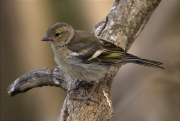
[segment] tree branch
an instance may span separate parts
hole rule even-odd
[[[67,89],[66,81],[64,81],[68,76],[60,69],[57,67],[55,67],[51,69],[51,70],[47,68],[42,69],[38,69],[28,73],[15,80],[10,86],[9,84],[8,91],[9,95],[13,96],[19,93],[22,93],[27,91],[31,89],[36,87],[49,86],[53,86],[60,87],[66,91]]]
[[[115,0],[110,12],[104,20],[96,25],[95,26],[93,32],[97,37],[102,38],[115,44],[121,47],[126,51],[127,51],[145,26],[151,15],[160,2],[162,0]],[[81,96],[88,95],[91,90],[92,85],[90,84],[68,93],[64,102],[58,121],[75,121],[98,120],[102,121],[107,120],[112,116],[113,111],[111,97],[111,87],[113,79],[119,69],[115,69],[115,70],[106,74],[104,78],[100,80],[100,83],[92,97],[98,99],[99,103],[94,102],[89,100],[76,100],[76,98]],[[35,70],[24,75],[19,78],[11,84],[8,88],[8,93],[13,96],[13,95],[24,92],[28,90],[36,87],[47,86],[54,86],[63,88],[64,90],[68,90],[72,88],[76,84],[77,80],[70,77],[66,74],[60,69],[60,68],[56,67],[50,70],[46,68],[42,69]]]

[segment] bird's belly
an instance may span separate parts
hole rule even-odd
[[[98,65],[97,63],[85,64],[77,62],[73,60],[74,61],[68,60],[67,60],[62,63],[58,64],[63,71],[73,78],[80,79],[78,80],[90,81],[88,82],[92,81],[96,81],[100,79],[105,76],[105,75],[108,71],[108,67],[104,65]]]

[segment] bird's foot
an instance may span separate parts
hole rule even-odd
[[[91,97],[96,88],[98,84],[96,82],[93,86],[93,87],[90,93],[89,94],[89,95],[82,97],[78,97],[73,99],[80,100],[90,100],[96,102],[100,102],[96,100],[97,99],[91,98]],[[85,85],[90,83],[86,81],[81,81],[77,83],[72,89],[68,90],[68,93],[71,92],[71,91],[76,89],[80,87],[79,86]]]
[[[90,95],[87,95],[87,96],[76,98],[73,99],[78,100],[89,100],[93,101],[97,103],[99,103],[99,101],[93,98],[92,99]]]
[[[74,90],[80,88],[78,87],[86,84],[89,84],[89,82],[85,81],[80,81],[76,83],[76,84],[72,89],[68,90],[68,93]]]
[[[96,82],[93,86],[93,87],[90,93],[89,94],[89,95],[83,97],[77,98],[75,99],[82,100],[90,100],[96,102],[100,102],[96,100],[97,99],[91,98],[91,97],[96,88],[98,84]]]

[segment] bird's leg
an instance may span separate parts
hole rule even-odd
[[[89,95],[79,98],[76,99],[85,100],[91,100],[97,102],[99,102],[95,99],[91,98],[92,95],[96,88],[98,84],[99,83],[95,83],[93,86],[93,87],[90,93],[89,94]]]
[[[68,90],[68,93],[71,92],[71,91],[76,89],[80,87],[79,86],[85,85],[86,84],[90,82],[84,81],[80,81],[76,83],[76,84],[72,89]]]
[[[95,99],[91,98],[92,95],[96,88],[98,84],[99,83],[95,83],[93,86],[93,87],[90,93],[89,94],[89,95],[82,97],[78,98],[74,98],[74,99],[81,100],[91,100],[97,102],[99,102]],[[68,90],[68,93],[74,90],[79,88],[79,86],[85,85],[90,83],[86,81],[80,81],[76,83],[76,84],[72,89]]]

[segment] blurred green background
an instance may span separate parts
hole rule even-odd
[[[59,21],[68,23],[76,29],[85,30],[91,32],[95,24],[103,20],[110,10],[114,1],[115,0],[104,0],[64,1],[40,1],[30,0],[28,1],[1,1],[0,13],[1,19],[0,27],[1,51],[1,80],[0,93],[1,97],[0,114],[0,120],[5,121],[11,120],[12,121],[36,120],[41,121],[52,121],[57,120],[62,105],[66,95],[65,91],[56,87],[43,87],[30,90],[28,92],[11,97],[7,93],[7,87],[17,78],[30,71],[47,67],[50,68],[55,67],[54,56],[49,43],[40,41],[45,34],[48,27]],[[180,55],[180,12],[179,8],[180,2],[179,0],[162,0],[162,1],[153,14],[148,23],[140,35],[133,44],[128,52],[141,57],[162,62],[164,63],[165,71],[157,69],[131,64],[127,64],[121,67],[113,82],[112,89],[112,98],[114,109],[114,113],[111,121],[180,121]]]

